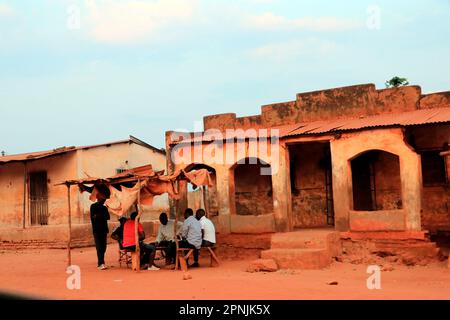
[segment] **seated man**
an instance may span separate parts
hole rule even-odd
[[[202,230],[202,247],[212,247],[215,245],[216,241],[215,227],[211,220],[206,217],[206,213],[204,209],[198,209],[196,212],[196,216],[197,220],[199,220]]]
[[[111,235],[111,238],[119,242],[119,247],[122,251],[123,247],[123,234],[124,224],[126,223],[127,219],[126,217],[120,217],[119,220],[119,226],[115,228]]]
[[[183,224],[181,235],[183,239],[179,243],[179,248],[190,248],[194,249],[194,263],[190,267],[199,267],[198,259],[199,255],[199,250],[202,244],[202,235],[200,222],[193,216],[193,209],[189,208],[185,210],[185,220]]]
[[[170,264],[174,263],[176,255],[176,248],[174,230],[174,220],[169,220],[167,215],[164,211],[163,213],[161,213],[159,218],[160,224],[156,240],[155,246],[166,247],[165,251],[166,255],[166,261]],[[183,223],[178,221],[177,226],[177,236],[181,231]]]
[[[142,267],[148,262],[148,270],[154,271],[160,269],[153,264],[156,251],[155,247],[152,245],[146,244],[142,241],[145,239],[145,233],[143,227],[141,223],[139,223],[138,228],[139,241],[140,255],[140,262]],[[135,227],[135,220],[137,216],[137,212],[133,212],[130,217],[130,219],[124,224],[123,237],[123,246],[125,250],[134,251],[136,250]]]

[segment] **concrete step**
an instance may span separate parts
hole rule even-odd
[[[327,229],[310,229],[293,232],[276,234],[272,235],[271,244],[271,249],[328,249],[332,257],[340,255],[342,252],[341,238],[339,232]]]
[[[303,269],[307,270],[316,269],[321,269],[326,267],[332,263],[332,257],[327,249],[269,249],[261,252],[261,259],[273,259],[278,263],[279,268],[284,269]]]
[[[291,232],[293,233],[279,234],[272,235],[271,246],[272,249],[280,248],[293,249],[305,249],[309,248],[311,249],[326,248],[327,244],[327,238],[323,236],[306,235],[301,232]]]

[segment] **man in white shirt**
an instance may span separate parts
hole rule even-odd
[[[206,213],[204,209],[198,209],[196,212],[196,216],[197,220],[199,220],[201,226],[202,232],[202,247],[212,247],[215,245],[216,241],[216,236],[215,229],[214,225],[211,220],[206,217]]]
[[[159,218],[160,224],[156,240],[155,246],[166,247],[165,254],[166,252],[166,261],[169,263],[173,263],[175,259],[176,253],[176,248],[174,232],[174,220],[169,220],[167,215],[164,211],[163,213],[161,213]],[[179,221],[177,224],[177,235],[179,235],[183,224]]]
[[[187,208],[184,215],[185,219],[181,232],[182,240],[178,242],[179,248],[186,248],[193,249],[194,263],[188,267],[199,267],[198,259],[199,257],[199,250],[202,244],[202,232],[200,222],[194,217],[194,213],[191,208]]]

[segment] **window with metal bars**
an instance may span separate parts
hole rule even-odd
[[[48,207],[48,194],[47,175],[47,171],[41,171],[39,172],[33,172],[29,174],[29,199],[30,217],[30,221],[31,225],[47,225],[49,216]]]

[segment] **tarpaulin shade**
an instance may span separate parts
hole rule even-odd
[[[138,195],[140,198],[140,203],[144,205],[152,205],[154,197],[160,195],[167,193],[173,199],[179,199],[178,191],[174,183],[179,180],[185,180],[191,183],[196,187],[201,186],[213,186],[213,180],[210,172],[206,169],[200,169],[189,172],[182,170],[178,170],[172,175],[163,175],[163,172],[154,172],[150,165],[132,169],[106,179],[97,179],[90,177],[84,180],[68,180],[64,184],[72,185],[78,185],[80,192],[87,192],[91,194],[89,199],[92,201],[99,199],[106,199],[105,204],[111,213],[120,216],[127,214],[132,207],[138,200]]]

